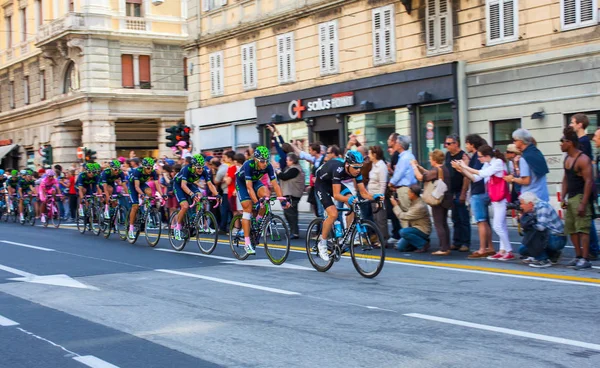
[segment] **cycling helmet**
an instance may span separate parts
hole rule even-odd
[[[19,173],[19,171],[17,170],[12,170],[11,172],[11,176],[13,176],[13,177],[18,175]]]
[[[257,159],[262,160],[269,160],[270,157],[270,153],[268,149],[264,146],[259,146],[255,149],[254,153],[254,157]]]
[[[119,160],[112,160],[111,162],[110,160],[109,167],[112,169],[119,169],[121,168],[121,164]]]
[[[45,172],[46,176],[55,176],[55,174],[54,170],[50,169],[47,169]]]
[[[30,171],[28,170],[24,169],[20,171],[20,174],[23,175],[31,175]]]
[[[191,161],[191,166],[195,168],[204,167],[205,163],[205,160],[203,156],[199,154],[195,154],[197,155],[192,156]]]
[[[84,165],[84,171],[88,173],[90,173],[94,171],[94,167],[93,163],[88,163]]]
[[[345,163],[353,165],[361,165],[364,163],[364,159],[361,153],[357,151],[351,151],[351,150],[346,153],[345,158]]]
[[[150,158],[151,157],[147,157],[143,159],[141,163],[141,166],[145,168],[153,168],[155,163],[154,159]]]
[[[100,173],[102,170],[102,168],[100,164],[98,163],[94,163],[94,172],[96,173]]]

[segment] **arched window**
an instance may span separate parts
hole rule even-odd
[[[63,93],[70,93],[68,92],[79,90],[80,87],[79,82],[79,75],[77,66],[72,60],[67,67],[64,79],[64,89]]]

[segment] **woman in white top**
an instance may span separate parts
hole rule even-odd
[[[383,149],[379,146],[371,146],[369,149],[369,158],[372,164],[372,168],[369,173],[369,180],[367,188],[369,193],[385,195],[387,186],[388,176],[388,171],[386,163],[383,160]],[[377,204],[372,204],[374,213],[373,216],[374,221],[378,226],[384,239],[384,244],[386,244],[389,237],[387,221],[387,213],[382,208],[376,214],[375,212]]]
[[[494,255],[487,258],[491,260],[510,260],[515,258],[512,252],[511,244],[509,238],[506,217],[506,207],[508,194],[508,188],[502,183],[503,192],[499,193],[490,193],[489,181],[492,176],[499,178],[503,178],[506,174],[507,168],[503,155],[500,151],[494,150],[488,145],[482,145],[478,150],[479,161],[484,164],[480,171],[469,167],[464,161],[460,161],[460,166],[462,173],[474,182],[484,180],[490,197],[502,197],[501,199],[491,202],[494,214],[493,221],[493,230],[499,236],[500,242],[500,250]],[[491,190],[499,190],[497,188]]]

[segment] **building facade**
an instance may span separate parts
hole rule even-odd
[[[268,123],[277,123],[286,140],[321,141],[327,144],[344,144],[348,134],[355,134],[367,144],[384,144],[388,133],[395,131],[413,136],[415,154],[423,161],[433,148],[443,148],[444,136],[452,131],[463,137],[470,133],[479,133],[498,147],[506,146],[513,130],[519,127],[530,128],[552,167],[551,182],[560,181],[560,151],[557,142],[570,114],[578,111],[589,112],[595,125],[600,105],[598,51],[600,40],[598,0],[401,0],[305,0],[257,0],[251,1],[189,0],[191,40],[184,47],[199,69],[189,85],[188,116],[209,108],[214,111],[238,102],[254,99],[256,107],[257,141],[268,142],[270,138],[262,127]],[[207,148],[224,147],[226,142],[213,141]]]
[[[175,0],[167,0],[155,7],[150,0],[3,0],[0,11],[0,28],[3,32],[0,42],[0,138],[11,139],[16,149],[11,153],[19,159],[7,159],[2,162],[5,168],[30,166],[35,167],[40,164],[39,146],[52,145],[54,163],[65,164],[76,162],[77,147],[84,146],[96,151],[99,161],[127,155],[134,148],[137,154],[157,156],[168,152],[164,128],[175,124],[184,117],[186,102],[184,67],[185,61],[181,47],[187,38],[187,3]]]

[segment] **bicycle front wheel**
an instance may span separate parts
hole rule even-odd
[[[114,221],[113,227],[114,227],[119,237],[123,241],[127,239],[127,228],[128,224],[127,219],[127,209],[123,206],[119,206],[116,210],[113,221]]]
[[[77,228],[80,233],[80,234],[84,234],[87,229],[88,223],[88,215],[80,216],[78,212],[76,220],[76,224]]]
[[[383,242],[383,238],[376,224],[372,221],[363,219],[355,226],[351,239],[352,239],[350,248],[351,258],[354,265],[358,273],[367,278],[374,278],[380,273],[383,267],[385,259],[385,245]]]
[[[145,231],[144,231],[147,242],[149,246],[154,247],[157,245],[160,240],[161,232],[162,230],[161,215],[157,208],[151,208],[148,212],[145,221]]]
[[[34,226],[35,224],[36,219],[35,216],[35,211],[32,205],[30,204],[29,203],[27,207],[28,217],[28,221],[31,226]]]
[[[91,206],[90,209],[90,220],[91,230],[93,234],[97,236],[101,233],[103,229],[102,230],[103,217],[101,209],[97,206]]]
[[[184,229],[184,226],[182,226],[181,235],[181,239],[176,239],[175,235],[174,230],[177,225],[177,219],[179,212],[181,211],[177,210],[172,213],[169,220],[169,224],[168,235],[169,241],[173,249],[177,251],[181,251],[184,249],[187,242],[187,237],[183,235],[187,233]]]
[[[126,222],[127,236],[126,240],[131,244],[135,244],[139,236],[140,232],[140,228],[138,224],[138,220],[136,216],[136,223],[135,221],[134,225],[134,236],[133,238],[129,237],[129,232],[130,216],[130,212],[127,213]],[[141,215],[140,214],[138,210],[136,215],[137,216]]]
[[[246,252],[245,247],[244,234],[242,228],[242,215],[237,215],[233,217],[230,225],[229,238],[230,247],[234,256],[239,260],[244,260],[248,258],[249,254]]]
[[[318,253],[318,244],[320,240],[322,232],[323,218],[317,218],[311,222],[307,230],[306,241],[306,250],[308,258],[312,266],[319,272],[326,272],[332,267],[334,260],[331,244],[328,244],[329,261],[325,261],[321,259]],[[332,234],[330,232],[330,239],[333,239]]]
[[[216,248],[218,240],[218,234],[219,228],[215,217],[212,212],[201,212],[196,217],[196,240],[199,250],[204,254],[211,254]]]
[[[290,232],[288,227],[284,220],[280,216],[272,215],[268,223],[266,223],[263,232],[264,242],[264,249],[270,261],[276,265],[280,265],[284,263],[289,255],[290,251]]]
[[[53,226],[56,228],[59,228],[61,223],[60,211],[59,210],[56,206],[57,205],[53,205],[52,207],[51,214],[50,212],[51,216],[47,219],[47,221],[51,221]]]

